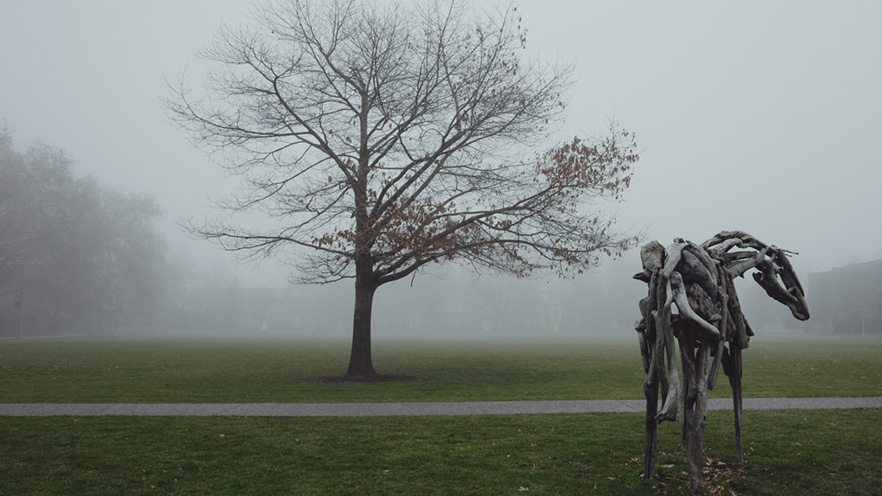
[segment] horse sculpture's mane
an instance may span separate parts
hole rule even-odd
[[[644,392],[647,399],[644,476],[653,478],[657,459],[657,422],[676,420],[679,410],[682,441],[686,448],[691,488],[698,489],[702,479],[702,448],[707,409],[707,391],[713,388],[721,365],[732,386],[735,415],[736,450],[739,461],[744,461],[741,434],[741,385],[742,367],[741,354],[754,334],[742,312],[732,279],[755,269],[753,277],[769,296],[787,306],[795,318],[807,321],[809,313],[803,289],[787,257],[794,253],[763,243],[742,231],[723,231],[700,245],[678,238],[666,248],[655,240],[641,247],[642,271],[633,277],[649,285],[649,295],[640,301],[641,320],[636,325],[645,373]],[[675,337],[680,351],[683,375],[681,380],[676,366]],[[659,392],[663,403],[659,409]]]

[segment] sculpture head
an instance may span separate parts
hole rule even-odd
[[[766,292],[772,298],[787,306],[795,318],[802,321],[808,320],[810,314],[805,297],[805,293],[787,256],[794,253],[771,245],[767,245],[741,231],[723,231],[701,245],[719,260],[732,277],[741,276],[750,269],[756,269],[753,278]],[[729,251],[736,247],[747,250]]]
[[[787,306],[795,318],[802,321],[808,320],[810,316],[805,294],[785,251],[772,246],[770,250],[770,255],[756,266],[757,272],[753,273],[753,278],[766,292],[772,298]]]

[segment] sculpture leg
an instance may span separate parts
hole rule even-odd
[[[699,347],[697,359],[697,380],[696,397],[693,414],[695,423],[694,427],[695,435],[693,449],[693,462],[696,466],[694,472],[690,473],[690,488],[696,491],[702,482],[703,452],[703,439],[707,418],[707,409],[710,354],[711,344],[702,342]]]
[[[658,396],[659,384],[657,379],[649,383],[644,383],[644,390],[646,398],[646,416],[645,420],[646,434],[646,440],[644,458],[644,477],[651,480],[654,476],[654,473],[657,461],[657,445],[658,423],[655,418],[657,413],[658,405]]]
[[[686,453],[691,489],[696,490],[702,485],[703,450],[703,436],[706,424],[708,385],[708,378],[710,355],[710,344],[702,342],[683,357],[684,380],[689,386],[686,401],[686,407],[683,413],[683,437]]]
[[[733,405],[735,426],[736,446],[737,460],[743,463],[742,424],[742,350],[737,346],[733,346],[729,356],[730,366],[729,378],[733,394]]]

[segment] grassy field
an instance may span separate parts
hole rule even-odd
[[[642,418],[639,414],[517,415],[513,416],[343,418],[52,417],[48,418],[0,418],[4,469],[0,474],[0,494],[161,495],[221,494],[226,495],[501,495],[505,494],[562,495],[662,495],[691,494],[686,487],[684,454],[678,450],[676,426],[667,422],[661,428],[659,480],[642,480]],[[882,410],[745,412],[746,465],[735,464],[730,412],[710,412],[705,452],[720,479],[708,481],[700,494],[751,495],[877,495],[882,483],[882,459],[877,455],[882,442]]]
[[[404,381],[369,384],[322,383],[319,379],[345,372],[349,344],[343,341],[247,340],[132,340],[0,341],[0,402],[125,402],[146,403],[169,402],[209,403],[214,402],[349,402],[625,399],[642,398],[643,372],[635,339],[585,338],[539,342],[505,341],[448,342],[423,340],[377,341],[373,358],[378,372],[408,377]],[[744,396],[752,397],[882,396],[882,340],[853,338],[755,337],[745,355]],[[723,376],[711,396],[729,397],[729,385]]]
[[[582,414],[576,415],[344,418],[54,417],[39,418],[0,417],[0,494],[151,494],[174,495],[215,494],[396,495],[427,494],[569,494],[638,495],[687,494],[683,453],[679,451],[677,426],[666,422],[661,430],[659,480],[642,481],[643,419],[640,414]],[[334,341],[136,340],[0,341],[0,402],[274,402],[437,401],[641,398],[643,374],[635,341],[590,338],[533,342],[378,341],[374,361],[380,373],[406,376],[410,380],[388,383],[344,384],[317,380],[346,370],[347,343]],[[774,495],[831,494],[873,495],[881,488],[882,409],[835,411],[746,411],[744,420],[747,463],[735,464],[731,412],[710,412],[705,445],[716,476],[700,494]],[[882,396],[882,340],[791,337],[756,338],[745,354],[745,396]],[[722,377],[714,396],[728,396],[728,386]]]

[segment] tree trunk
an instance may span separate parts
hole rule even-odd
[[[345,377],[349,379],[360,380],[370,380],[377,376],[372,364],[371,339],[371,322],[373,298],[376,290],[376,286],[363,283],[357,278],[355,288],[355,304],[354,308],[352,344],[349,365]]]
[[[359,112],[360,138],[360,145],[356,178],[353,185],[355,228],[355,300],[353,322],[353,335],[349,366],[345,378],[353,380],[370,380],[378,377],[372,365],[371,334],[371,324],[373,297],[378,286],[375,280],[371,250],[373,233],[368,212],[368,181],[370,153],[368,149],[368,116],[371,107],[368,92],[361,92],[361,112]]]

